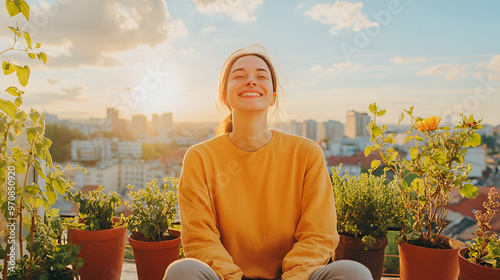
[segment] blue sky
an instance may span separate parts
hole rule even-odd
[[[215,105],[218,75],[223,62],[234,51],[254,43],[262,44],[270,53],[283,87],[286,105],[281,115],[284,121],[314,119],[321,121],[332,119],[344,122],[347,110],[366,111],[372,101],[389,111],[384,121],[394,123],[402,110],[415,105],[415,112],[423,117],[434,115],[455,119],[462,112],[484,118],[485,123],[500,124],[500,22],[498,1],[360,1],[196,0],[188,1],[170,0],[86,1],[33,1],[32,20],[33,40],[41,42],[49,56],[47,65],[34,65],[24,105],[65,118],[105,117],[105,107],[114,106],[120,108],[123,117],[129,118],[134,114],[144,114],[150,119],[152,113],[173,112],[175,121],[219,121],[222,117]],[[0,30],[0,46],[3,50],[9,43],[9,30]],[[16,81],[9,77],[0,79],[0,87]],[[0,26],[6,26],[6,16],[4,10],[0,14]]]

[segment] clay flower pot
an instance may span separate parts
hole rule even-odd
[[[399,243],[400,261],[400,274],[401,280],[457,280],[459,276],[458,251],[465,246],[465,243],[445,236],[441,236],[448,245],[453,249],[437,249],[418,246],[410,244],[405,241]]]
[[[175,260],[179,259],[181,239],[180,236],[180,231],[174,230],[168,230],[171,236],[175,237],[175,239],[155,242],[141,241],[140,235],[136,235],[130,234],[128,239],[133,251],[139,280],[159,280],[163,279],[167,267]]]
[[[468,252],[468,248],[463,248],[459,250],[460,280],[483,280],[500,279],[500,268],[493,268],[481,265],[470,261],[465,257]]]
[[[85,264],[78,271],[81,280],[120,280],[125,251],[126,237],[126,229],[122,226],[110,229],[93,231],[74,229],[69,229],[69,243],[79,245],[83,248],[77,256],[82,258]]]
[[[344,259],[353,260],[361,263],[367,267],[370,271],[374,280],[378,280],[382,278],[381,277],[383,269],[384,255],[384,250],[388,243],[387,241],[387,237],[382,237],[376,238],[375,244],[367,250],[365,250],[362,241],[358,238],[349,236],[341,234],[339,244],[335,252],[335,260],[339,260]]]

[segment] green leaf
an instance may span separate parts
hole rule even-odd
[[[27,21],[29,21],[30,8],[28,4],[23,0],[19,0],[19,6],[22,14],[23,14]]]
[[[35,164],[34,164],[36,171],[41,178],[43,179],[47,178],[46,177],[42,169],[38,160],[35,160]],[[39,147],[36,147],[37,151],[37,153],[39,153],[38,150],[39,152]],[[35,146],[40,146],[37,144],[35,144]]]
[[[6,61],[3,61],[2,64],[3,73],[6,75],[8,75],[16,71],[17,66]]]
[[[21,97],[17,97],[15,100],[14,105],[15,103],[16,108],[19,108],[22,103],[22,101]]]
[[[25,65],[24,67],[17,67],[16,70],[17,74],[16,72],[19,81],[22,86],[26,86],[28,83],[29,78],[30,74],[30,70],[29,66]]]
[[[395,137],[394,139],[394,134],[389,134],[389,135],[385,140],[384,138],[384,142],[391,144],[394,144],[396,141]]]
[[[387,110],[381,110],[377,112],[377,116],[380,117],[384,115],[385,115],[386,111]]]
[[[13,1],[15,0],[7,0],[6,3],[6,7],[9,14],[12,17],[16,15],[21,12],[21,10],[19,6]]]
[[[36,197],[35,201],[36,203],[36,208],[38,208],[42,206],[43,205],[43,201],[40,197]]]
[[[383,132],[381,128],[378,126],[375,125],[373,126],[371,131],[373,136],[376,137],[380,136]]]
[[[12,101],[0,99],[0,110],[1,110],[6,113],[9,117],[14,118],[17,111],[16,105],[11,102]]]
[[[8,88],[7,87],[6,92],[12,95],[17,97],[21,96],[22,92],[17,89],[17,88],[12,86]]]
[[[32,48],[32,43],[29,33],[25,31],[23,31],[23,34],[29,49],[31,50]],[[31,56],[30,57],[31,59]]]
[[[469,134],[468,140],[469,144],[473,147],[475,147],[481,144],[481,136],[477,133],[475,132],[470,135]]]
[[[473,199],[477,197],[478,195],[478,191],[477,187],[471,184],[465,184],[460,190],[461,195],[469,199]]]
[[[402,111],[399,118],[398,126],[399,126],[404,118],[404,115]]]
[[[64,194],[66,189],[66,182],[59,176],[55,178],[54,183],[54,187],[57,192],[61,194]]]
[[[44,63],[45,65],[47,60],[47,55],[45,53],[41,52],[39,53],[41,58],[41,59]]]
[[[369,105],[369,110],[373,115],[377,109],[376,103],[373,103]]]
[[[419,141],[423,141],[424,139],[420,136],[417,135],[413,138],[415,138],[415,140]]]
[[[28,55],[31,59],[35,59],[36,58],[36,54],[32,53],[28,53]]]
[[[39,49],[41,47],[41,43],[36,43],[36,49]]]
[[[365,157],[366,157],[373,151],[373,147],[371,146],[367,146],[364,151]]]
[[[371,163],[371,167],[372,169],[376,169],[380,164],[380,161],[378,160],[373,160]]]
[[[31,141],[37,139],[43,131],[44,130],[40,127],[29,127],[26,129],[26,133],[28,141]]]
[[[57,198],[57,193],[55,191],[47,189],[46,191],[47,197],[49,201],[49,202],[52,206],[55,202]]]
[[[35,123],[37,122],[40,117],[40,113],[36,111],[34,111],[30,113],[29,116],[31,120]]]
[[[418,156],[418,148],[416,147],[412,147],[411,149],[410,147],[410,151],[411,159],[413,160],[417,158]]]

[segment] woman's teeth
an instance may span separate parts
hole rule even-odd
[[[256,92],[246,92],[240,95],[240,96],[244,97],[249,96],[255,96],[259,97],[262,95]]]

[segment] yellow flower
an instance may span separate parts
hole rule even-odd
[[[432,117],[427,118],[417,122],[417,129],[423,132],[427,131],[431,131],[435,130],[440,122],[441,119],[440,118],[436,116],[432,116]]]

